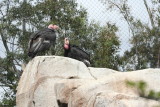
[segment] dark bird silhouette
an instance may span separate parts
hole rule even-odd
[[[69,57],[83,62],[86,66],[90,66],[91,65],[90,62],[90,55],[79,47],[75,45],[70,44],[68,39],[66,37],[64,40],[64,55],[65,57]]]
[[[50,49],[51,45],[52,46],[54,47],[56,39],[56,31],[59,27],[56,25],[51,24],[47,27],[49,28],[45,28],[43,29],[38,31],[31,35],[28,46],[28,55],[29,57],[34,58],[38,53],[45,52],[45,51]]]

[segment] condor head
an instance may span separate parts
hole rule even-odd
[[[69,50],[69,40],[70,39],[66,38],[64,40],[64,48],[65,50]]]

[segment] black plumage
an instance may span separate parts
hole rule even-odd
[[[86,66],[91,66],[90,61],[90,55],[82,49],[79,47],[75,45],[70,44],[68,39],[66,38],[65,37],[64,44],[64,55],[65,57],[69,57],[83,62]]]
[[[51,45],[52,46],[54,47],[56,39],[56,29],[58,29],[58,26],[54,25],[53,26],[52,24],[48,26],[48,28],[43,29],[39,31],[38,31],[31,35],[28,46],[28,56],[32,58],[36,56],[38,53],[45,52],[45,51],[50,49]]]

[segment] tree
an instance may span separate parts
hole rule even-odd
[[[1,41],[5,50],[3,51],[6,51],[2,54],[6,56],[4,57],[0,57],[0,64],[1,62],[0,69],[0,84],[1,86],[5,91],[4,97],[1,104],[0,105],[4,106],[5,105],[11,106],[15,105],[15,96],[17,83],[19,74],[19,70],[18,67],[19,65],[15,59],[18,56],[15,56],[15,54],[17,51],[17,45],[15,41],[16,41],[16,35],[19,30],[12,24],[11,25],[12,21],[11,18],[8,16],[10,15],[9,10],[13,4],[8,0],[6,1],[1,1],[0,10],[1,15],[0,16],[0,31]],[[14,31],[17,30],[17,32]]]
[[[118,39],[118,35],[117,37],[116,33],[118,30],[118,29],[115,25],[108,23],[104,27],[100,28],[98,36],[96,39],[97,42],[96,43],[94,49],[94,63],[96,67],[102,67],[109,68],[113,69],[118,70],[119,60],[119,56],[117,54],[119,48],[120,42]]]
[[[158,1],[159,0],[153,0],[151,1],[153,8],[152,6],[152,10],[148,5],[146,0],[142,0],[144,1],[144,5],[148,14],[150,20],[150,24],[145,23],[140,20],[135,18],[136,17],[132,15],[130,11],[131,11],[130,6],[127,5],[128,0],[120,0],[116,1],[112,0],[109,0],[105,3],[108,3],[109,7],[108,9],[117,9],[121,15],[122,15],[126,22],[127,22],[132,34],[132,38],[130,39],[132,46],[132,48],[131,49],[126,51],[121,59],[122,63],[123,70],[133,70],[142,69],[150,67],[153,68],[158,67],[160,66],[159,59],[160,53],[159,45],[160,31],[159,26],[160,28],[160,7]]]

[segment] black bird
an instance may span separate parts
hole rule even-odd
[[[72,45],[70,44],[68,39],[66,37],[64,40],[64,55],[65,57],[69,57],[83,62],[86,66],[91,66],[90,61],[90,55],[89,54],[79,47],[75,45]]]
[[[56,39],[56,31],[59,27],[56,25],[51,24],[47,27],[49,28],[45,28],[43,29],[38,31],[31,35],[28,46],[28,55],[29,57],[34,58],[38,53],[45,52],[45,51],[50,49],[51,45],[52,46],[54,47]]]

